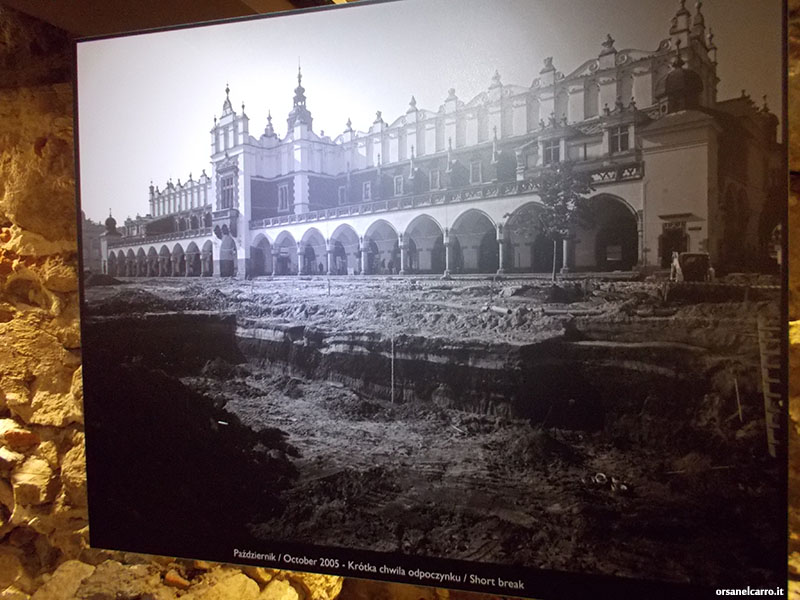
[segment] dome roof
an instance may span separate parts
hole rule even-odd
[[[116,225],[117,223],[113,216],[109,215],[109,216],[105,221],[106,230],[109,232],[114,232],[116,229]]]
[[[676,67],[668,73],[664,80],[664,93],[668,96],[695,96],[703,91],[703,83],[699,74],[691,69]]]
[[[669,73],[657,83],[655,91],[656,98],[661,99],[665,97],[669,100],[677,100],[685,108],[696,104],[698,99],[704,88],[702,79],[698,73],[693,70],[688,68],[684,68],[685,63],[678,54]]]

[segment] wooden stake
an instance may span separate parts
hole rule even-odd
[[[738,379],[734,374],[734,385],[737,403],[738,414],[740,422],[744,423],[743,422],[742,406],[741,403],[739,390],[738,385]]]
[[[391,340],[391,402],[394,403],[395,397],[395,382],[394,384],[395,377],[394,372],[395,350],[395,339],[393,334]]]

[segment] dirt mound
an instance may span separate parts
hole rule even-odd
[[[283,496],[285,508],[283,513],[270,522],[253,525],[251,531],[257,538],[274,539],[276,530],[288,539],[317,543],[326,543],[320,537],[320,532],[330,529],[331,523],[350,523],[351,527],[346,528],[353,534],[353,541],[369,536],[367,531],[373,529],[385,531],[386,523],[381,519],[363,520],[364,507],[382,503],[400,492],[396,476],[382,467],[374,467],[364,470],[346,469],[292,488]],[[331,539],[327,543],[336,543]]]
[[[212,377],[220,379],[230,379],[236,377],[245,377],[250,373],[245,364],[233,364],[220,357],[217,357],[209,361],[201,368],[201,374],[206,377]]]
[[[244,533],[244,524],[254,516],[269,517],[282,509],[277,495],[294,480],[297,471],[286,455],[295,453],[282,430],[271,428],[254,431],[244,426],[236,416],[220,408],[219,403],[191,390],[163,372],[149,369],[137,364],[117,364],[113,357],[92,356],[86,365],[87,381],[91,381],[90,392],[86,397],[87,435],[91,440],[89,473],[97,482],[90,491],[90,505],[99,526],[93,528],[93,542],[168,551],[180,538],[202,540],[213,550],[217,536],[227,538],[233,532]],[[104,410],[96,403],[113,401],[115,410]],[[113,531],[102,529],[103,524],[113,524]]]
[[[386,407],[383,403],[366,399],[351,391],[347,390],[342,390],[337,393],[326,396],[323,400],[323,404],[327,410],[338,417],[348,418],[355,421],[370,420],[386,420],[389,415]]]
[[[556,461],[571,464],[578,462],[577,452],[570,446],[555,439],[552,434],[545,430],[539,429],[532,429],[527,432],[522,433],[504,445],[504,457],[508,465],[520,469],[527,469]]]
[[[95,273],[90,275],[84,279],[84,286],[88,287],[97,286],[117,285],[122,283],[122,282],[108,275],[104,274],[97,274]]]
[[[174,309],[174,303],[156,294],[140,288],[133,289],[122,289],[102,303],[91,305],[91,314],[96,315],[111,315],[165,311]]]

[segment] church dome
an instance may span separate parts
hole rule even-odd
[[[699,74],[691,69],[676,66],[675,68],[668,73],[664,79],[664,95],[671,97],[681,96],[688,97],[697,97],[703,90],[703,83]]]
[[[106,232],[112,233],[116,231],[116,227],[117,223],[113,216],[109,215],[109,216],[105,221]]]
[[[679,54],[673,63],[671,71],[656,84],[655,97],[660,100],[666,100],[670,112],[698,107],[700,103],[700,96],[704,89],[702,77],[695,71],[686,67]]]

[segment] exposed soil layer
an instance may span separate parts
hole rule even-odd
[[[555,295],[548,283],[369,279],[361,282],[289,279],[250,282],[152,280],[88,291],[89,314],[125,317],[90,319],[89,336],[113,331],[115,340],[136,324],[142,339],[109,346],[118,358],[161,368],[256,432],[279,428],[300,456],[291,459],[298,476],[279,495],[273,514],[246,519],[254,539],[290,539],[314,544],[708,584],[772,585],[780,573],[782,529],[780,467],[765,455],[763,404],[760,396],[755,316],[767,302],[665,302],[659,285],[628,282],[583,282]],[[507,392],[464,401],[456,375],[447,373],[455,351],[473,371],[533,389],[542,382],[519,374],[554,357],[561,361],[545,386],[502,406]],[[173,310],[225,312],[236,324],[204,313],[170,317]],[[146,332],[183,318],[183,329],[166,327],[153,338]],[[392,347],[395,353],[395,387],[390,382]]]

